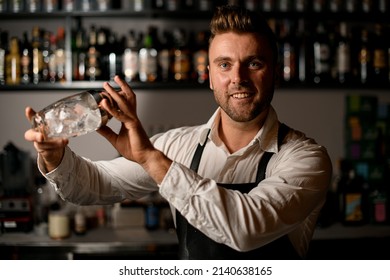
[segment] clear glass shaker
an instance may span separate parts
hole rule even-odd
[[[99,104],[103,98],[107,98],[107,96],[103,94],[103,91],[92,90],[88,90],[59,100],[39,111],[32,119],[32,127],[37,130],[42,132],[46,138],[60,137],[61,138],[68,138],[83,135],[96,130],[107,123],[111,116],[105,111],[100,108]]]

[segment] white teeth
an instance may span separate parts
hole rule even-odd
[[[249,94],[245,93],[236,93],[238,94],[233,94],[233,98],[235,98],[239,99],[249,97]]]

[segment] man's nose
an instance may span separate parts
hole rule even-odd
[[[241,66],[243,65],[239,65],[235,67],[234,67],[232,72],[232,76],[231,80],[233,84],[242,84],[248,82],[248,74],[245,67]]]

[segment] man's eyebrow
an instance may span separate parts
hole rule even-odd
[[[212,61],[215,63],[223,61],[230,61],[231,59],[230,57],[226,56],[220,56],[216,58]]]

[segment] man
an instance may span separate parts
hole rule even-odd
[[[120,88],[118,92],[105,82],[103,87],[116,103],[114,107],[105,100],[100,105],[123,124],[118,134],[105,125],[97,131],[115,147],[122,157],[109,161],[92,162],[73,153],[67,146],[68,139],[55,139],[45,140],[42,134],[33,130],[26,131],[25,138],[33,142],[39,155],[38,160],[40,169],[63,199],[82,204],[95,204],[112,203],[127,199],[136,199],[156,190],[170,203],[175,220],[179,242],[179,256],[184,259],[261,259],[265,258],[282,259],[303,258],[307,251],[330,181],[332,169],[326,149],[302,133],[281,125],[271,104],[277,72],[277,47],[274,35],[264,19],[259,15],[234,6],[224,6],[217,9],[211,23],[211,35],[209,49],[209,65],[210,85],[219,107],[207,123],[199,126],[178,128],[155,136],[149,140],[136,114],[136,96],[130,87],[119,77],[114,78]],[[27,107],[26,114],[30,119],[35,112]]]

